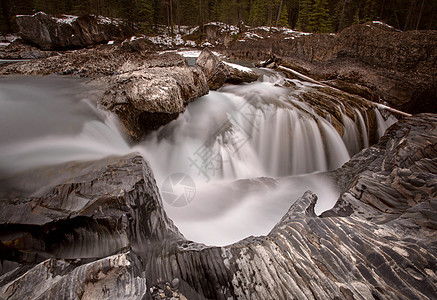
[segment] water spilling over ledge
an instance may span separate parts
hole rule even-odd
[[[56,298],[71,295],[107,295],[130,299],[149,297],[156,286],[178,290],[191,299],[242,297],[246,298],[309,298],[330,299],[346,295],[369,295],[381,299],[391,299],[398,295],[393,286],[401,285],[406,296],[432,295],[436,255],[434,232],[435,167],[436,119],[432,114],[403,119],[392,127],[378,143],[360,152],[340,168],[324,173],[378,139],[385,123],[378,111],[353,97],[342,95],[319,86],[286,79],[278,74],[268,74],[262,81],[247,85],[226,87],[189,105],[186,113],[139,144],[130,145],[118,130],[117,120],[95,108],[94,94],[99,86],[88,86],[77,80],[53,78],[4,78],[0,79],[2,114],[2,130],[0,192],[1,258],[0,295],[14,299],[26,297]],[[184,180],[188,175],[194,178],[196,198],[182,207],[167,205],[164,210],[158,186],[164,199],[169,190],[165,179]],[[192,163],[194,154],[200,147],[218,155],[219,172],[196,168]],[[318,163],[302,161],[305,156],[297,152],[293,160],[282,149],[303,149]],[[224,247],[210,247],[189,240],[202,241],[211,245],[228,244],[250,235],[259,234]],[[316,152],[314,143],[323,145],[323,149]],[[192,183],[183,181],[182,191]],[[287,135],[282,128],[287,127],[293,135]],[[297,136],[304,140],[295,146]],[[302,163],[295,169],[292,162]],[[36,92],[31,98],[28,91]]]
[[[379,137],[388,125],[378,111],[356,103],[336,104],[337,116],[343,123],[340,129],[333,126],[334,116],[316,110],[314,103],[306,101],[302,95],[317,93],[318,85],[285,78],[282,74],[262,69],[263,77],[252,84],[226,86],[189,104],[185,113],[176,120],[149,135],[146,140],[138,144],[130,145],[119,131],[117,121],[113,115],[100,111],[95,105],[99,90],[98,86],[88,86],[83,80],[71,79],[22,77],[2,79],[2,111],[1,126],[10,129],[2,132],[0,150],[1,170],[5,173],[12,173],[32,168],[78,160],[82,161],[99,159],[109,155],[123,155],[139,151],[150,163],[161,191],[164,181],[173,174],[184,174],[194,179],[192,196],[186,204],[177,206],[164,200],[165,211],[188,239],[211,245],[227,245],[252,235],[265,235],[273,228],[294,201],[306,191],[311,190],[320,196],[315,211],[319,214],[335,205],[339,193],[329,178],[318,173],[338,168],[369,143],[371,132]],[[373,125],[369,120],[369,114],[375,118]],[[321,98],[326,103],[331,101]]]

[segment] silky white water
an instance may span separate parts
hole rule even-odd
[[[333,184],[325,176],[317,173],[338,168],[364,146],[368,145],[365,115],[357,111],[356,121],[344,116],[345,133],[342,138],[328,121],[314,113],[311,107],[295,98],[290,89],[282,86],[287,79],[277,73],[269,73],[260,81],[250,84],[225,86],[219,91],[213,91],[188,105],[186,112],[174,121],[151,134],[141,144],[129,145],[121,133],[118,121],[114,116],[96,108],[96,100],[101,93],[97,86],[88,85],[82,80],[70,78],[0,77],[0,178],[30,168],[76,160],[84,161],[98,159],[110,155],[122,155],[134,152],[140,152],[150,163],[162,193],[165,210],[186,238],[212,245],[226,245],[251,235],[266,235],[286,212],[293,202],[307,190],[313,190],[319,197],[315,212],[319,214],[335,205],[338,194]],[[167,201],[170,194],[185,193],[189,190],[190,194],[183,206]],[[170,192],[167,179],[186,178],[194,180],[188,185],[178,186],[178,182],[171,181]],[[380,135],[386,129],[386,123],[377,111]],[[301,91],[314,85],[294,80]],[[172,174],[184,174],[177,178]]]

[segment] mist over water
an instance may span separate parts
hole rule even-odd
[[[85,81],[80,79],[48,77],[9,77],[0,79],[0,172],[5,173],[11,173],[24,170],[29,168],[55,164],[75,160],[91,160],[114,154],[127,154],[132,150],[118,131],[116,119],[96,108],[95,102],[98,92],[97,87],[85,86]]]
[[[353,120],[345,116],[345,134],[342,138],[328,121],[320,117],[306,104],[298,100],[294,95],[313,85],[295,80],[293,84],[299,87],[292,90],[283,86],[287,80],[281,74],[269,72],[260,81],[250,84],[225,86],[219,91],[213,91],[188,105],[186,112],[176,120],[154,132],[139,144],[130,146],[119,129],[118,120],[112,115],[97,108],[96,101],[101,92],[98,86],[92,86],[80,79],[48,77],[0,77],[0,178],[31,168],[77,160],[85,161],[98,159],[111,155],[123,155],[138,151],[150,162],[160,190],[167,177],[176,173],[186,174],[194,179],[193,199],[185,206],[177,207],[167,204],[165,196],[163,203],[169,216],[188,239],[212,245],[227,245],[251,235],[263,235],[268,233],[287,211],[291,205],[308,189],[320,196],[315,210],[318,214],[332,207],[339,195],[330,179],[318,173],[339,167],[364,146],[368,146],[365,115],[357,111],[357,119]],[[380,134],[384,131],[387,125],[378,111],[377,116]]]

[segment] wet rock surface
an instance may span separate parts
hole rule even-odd
[[[24,40],[39,47],[43,50],[58,50],[76,48],[80,48],[101,43],[106,42],[114,38],[123,36],[123,27],[115,20],[90,15],[78,17],[72,16],[64,16],[61,18],[55,18],[42,12],[32,15],[22,15],[16,17],[16,21],[19,28],[19,34]]]
[[[201,70],[195,67],[190,67],[186,65],[162,68],[157,67],[151,68],[142,68],[125,72],[110,79],[108,88],[100,103],[106,109],[115,113],[121,120],[128,135],[134,140],[139,141],[144,134],[165,124],[176,118],[179,114],[185,110],[185,106],[190,102],[201,96],[207,94],[209,90],[205,76]],[[120,69],[131,69],[131,66],[125,66]]]
[[[237,84],[245,82],[249,83],[255,81],[259,78],[259,74],[258,74],[251,69],[250,68],[226,62],[224,62],[229,72],[229,73],[227,80],[225,81],[233,84]]]
[[[0,218],[2,265],[0,280],[0,294],[2,298],[19,299],[27,292],[35,298],[62,298],[65,294],[74,299],[85,298],[107,299],[111,297],[135,299],[173,297],[179,293],[188,299],[262,298],[270,299],[426,299],[434,297],[437,284],[436,196],[437,176],[437,115],[425,114],[401,120],[392,126],[378,143],[362,151],[343,167],[329,173],[342,191],[339,200],[334,208],[317,217],[313,210],[318,197],[309,190],[296,202],[266,237],[251,237],[227,247],[211,247],[186,241],[166,216],[153,176],[147,163],[139,156],[113,157],[90,163],[72,163],[40,169],[2,181],[0,194],[3,208]]]
[[[196,61],[196,65],[200,67],[205,74],[207,79],[209,88],[213,90],[216,90],[223,86],[227,82],[237,84],[245,82],[251,82],[255,81],[259,78],[258,74],[249,68],[225,62],[213,54],[209,48],[204,48],[199,56]]]
[[[197,59],[196,63],[202,70],[204,72],[207,79],[209,88],[215,90],[221,87],[226,81],[229,75],[229,70],[221,60],[217,57],[207,48],[205,48]]]

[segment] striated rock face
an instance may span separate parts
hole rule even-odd
[[[190,299],[433,299],[437,285],[437,242],[436,238],[437,206],[437,115],[427,114],[404,119],[392,126],[377,144],[362,151],[340,169],[330,172],[341,191],[339,201],[333,209],[317,217],[313,211],[318,196],[309,191],[296,201],[267,236],[249,238],[227,247],[211,247],[186,241],[165,215],[155,182],[147,163],[139,156],[114,157],[91,163],[74,163],[40,169],[1,182],[2,213],[0,217],[0,233],[2,261],[0,276],[0,298],[21,299],[26,293],[34,298],[99,298],[141,299],[159,295],[182,294]]]
[[[207,79],[209,88],[215,90],[221,87],[226,81],[229,75],[229,70],[222,61],[211,52],[208,48],[204,48],[204,49],[196,61],[196,65],[198,65],[202,70],[204,72]]]
[[[178,240],[182,238],[179,232],[165,216],[153,175],[147,163],[140,157],[134,154],[121,158],[109,158],[99,161],[83,163],[68,163],[61,166],[43,168],[6,180],[1,180],[0,197],[3,209],[0,216],[1,238],[0,250],[2,261],[0,272],[0,298],[21,299],[25,297],[36,299],[141,299],[149,293],[148,284],[136,255],[129,251],[139,246],[150,247],[162,239]]]
[[[317,196],[310,192],[305,193],[267,236],[250,238],[230,246],[220,248],[214,247],[198,250],[176,250],[170,254],[161,254],[159,277],[182,277],[198,294],[187,294],[194,298],[209,298],[224,299],[228,297],[252,299],[425,299],[433,297],[437,284],[436,278],[437,248],[435,233],[436,211],[436,189],[437,119],[436,115],[423,115],[419,117],[406,119],[394,126],[378,144],[361,152],[342,168],[332,173],[342,191],[339,202],[334,209],[318,217],[313,213]]]
[[[209,90],[205,76],[200,69],[184,65],[164,68],[144,68],[125,72],[110,79],[110,83],[106,92],[101,101],[101,105],[106,109],[116,113],[121,120],[128,135],[134,140],[138,141],[146,133],[163,125],[176,118],[179,114],[185,110],[185,106],[190,102],[201,96],[207,94]],[[124,65],[120,70],[131,69],[131,66]]]
[[[436,76],[437,46],[437,31],[415,31],[401,32],[395,31],[386,25],[378,23],[367,23],[352,26],[335,35],[327,34],[314,34],[298,36],[286,39],[279,35],[268,38],[253,40],[239,41],[231,45],[227,50],[228,54],[241,58],[263,60],[275,56],[278,63],[285,65],[312,76],[320,80],[339,80],[344,81],[348,84],[357,84],[372,90],[373,94],[369,95],[370,99],[380,97],[395,107],[412,113],[425,112],[437,112],[437,85],[435,80]]]
[[[65,16],[62,18],[54,18],[42,12],[32,15],[21,15],[16,17],[16,21],[19,28],[19,34],[24,40],[37,46],[44,50],[52,50],[78,48],[84,47],[109,41],[111,39],[123,36],[123,31],[117,22],[106,18],[91,16],[83,16],[79,17],[69,16]]]

